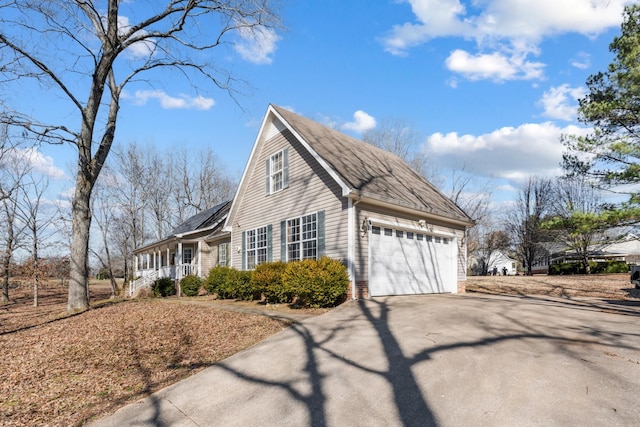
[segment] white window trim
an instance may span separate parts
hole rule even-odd
[[[267,234],[268,226],[263,226],[252,229],[246,231],[245,238],[245,248],[246,264],[247,270],[253,270],[257,266],[263,263],[268,261],[268,239]],[[255,248],[250,248],[249,240],[251,232],[255,233]],[[264,230],[264,246],[259,246],[260,241],[259,236],[262,230]],[[249,255],[252,251],[254,254],[254,264],[250,265],[249,259]],[[259,260],[259,251],[264,249],[264,260],[262,261]]]
[[[269,195],[277,193],[287,188],[289,184],[288,173],[289,165],[288,152],[288,148],[284,148],[268,156],[265,174],[266,172],[266,194]],[[275,170],[276,159],[279,155],[281,159],[281,165],[279,169]],[[277,180],[273,178],[279,175],[280,177],[280,187],[276,189],[275,186]]]
[[[218,265],[221,266],[228,266],[229,258],[229,244],[230,243],[226,242],[218,245]]]
[[[299,258],[294,260],[313,259],[318,259],[318,236],[319,232],[318,227],[318,211],[312,213],[290,218],[285,221],[286,231],[286,240],[285,244],[286,252],[286,261],[293,261],[290,256],[289,244],[298,244],[299,248],[298,247]],[[315,226],[315,237],[310,239],[303,239],[303,218],[309,217],[314,215],[313,223]],[[299,240],[295,242],[291,242],[289,239],[290,235],[289,230],[289,221],[299,220]],[[312,258],[305,258],[303,254],[303,247],[305,242],[311,242],[315,240],[315,256]]]

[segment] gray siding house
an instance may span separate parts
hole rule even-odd
[[[353,298],[387,295],[456,292],[463,287],[466,279],[466,229],[474,223],[462,210],[398,157],[278,106],[269,105],[224,226],[224,231],[230,233],[230,265],[240,269],[251,269],[260,263],[278,260],[289,261],[326,256],[342,260],[348,269],[351,281],[349,295]]]
[[[270,105],[265,115],[233,201],[196,215],[177,228],[169,237],[136,250],[136,275],[140,277],[131,286],[131,293],[138,287],[147,286],[158,277],[180,278],[187,274],[207,275],[210,268],[222,264],[249,271],[261,263],[279,260],[287,262],[325,256],[341,260],[348,269],[351,283],[348,293],[350,298],[367,298],[371,296],[456,292],[463,290],[466,277],[466,229],[474,223],[463,211],[397,156],[351,137],[278,106]]]

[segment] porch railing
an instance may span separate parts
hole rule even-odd
[[[132,296],[137,289],[146,288],[150,288],[154,281],[159,278],[159,271],[153,271],[142,276],[135,280],[132,280],[129,285],[129,296]]]
[[[136,290],[142,288],[150,288],[154,281],[158,279],[167,277],[175,280],[179,280],[188,275],[196,275],[198,271],[198,265],[190,264],[182,264],[175,266],[165,266],[161,267],[157,270],[152,269],[141,271],[142,276],[130,282],[129,287],[129,296],[133,295]]]

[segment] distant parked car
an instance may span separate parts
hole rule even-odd
[[[636,289],[640,289],[640,265],[636,265],[631,267],[630,278],[631,283],[634,284]]]

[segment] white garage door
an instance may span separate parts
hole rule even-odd
[[[369,288],[371,296],[455,292],[457,288],[457,270],[456,266],[457,248],[454,239],[391,228],[372,226],[370,234],[369,265]]]

